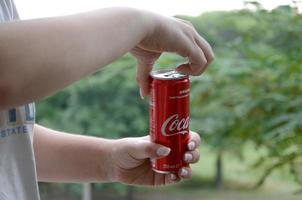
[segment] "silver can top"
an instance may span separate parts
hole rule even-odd
[[[183,79],[188,77],[188,75],[184,74],[173,69],[164,69],[160,70],[156,70],[151,72],[150,74],[154,79],[167,80],[172,80]]]

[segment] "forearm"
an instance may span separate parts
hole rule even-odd
[[[141,41],[150,30],[147,21],[140,12],[132,9],[122,8],[109,8],[70,16],[13,22],[1,24],[0,29],[0,93],[1,97],[0,102],[0,110],[13,106],[33,101],[50,94],[85,76],[94,72],[101,67],[111,62],[128,51]]]
[[[110,152],[114,145],[114,140],[110,140],[86,136],[75,135],[59,132],[45,128],[36,124],[34,130],[34,150],[36,161],[37,173],[39,181],[54,182],[99,182],[103,181],[110,182],[112,178],[111,176],[113,172],[110,171],[114,168],[110,164],[112,161]]]

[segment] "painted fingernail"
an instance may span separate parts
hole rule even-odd
[[[175,181],[177,178],[175,174],[170,174],[170,179],[173,181]]]
[[[189,173],[187,169],[183,168],[181,169],[181,173],[180,173],[182,177],[184,177],[188,176]]]
[[[158,154],[156,155],[162,156],[166,156],[170,153],[171,149],[166,147],[162,147],[158,148],[156,152]]]
[[[186,153],[184,159],[186,162],[192,161],[193,157],[192,154],[188,153]]]
[[[194,150],[195,146],[195,142],[192,141],[188,143],[188,149],[190,150]]]
[[[140,93],[140,97],[143,101],[144,97],[142,94],[142,89],[140,87],[139,91]]]

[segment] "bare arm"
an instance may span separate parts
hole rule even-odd
[[[84,76],[94,72],[99,68],[111,62],[115,59],[122,55],[139,43],[149,30],[146,27],[146,22],[140,12],[132,9],[122,8],[113,8],[100,10],[69,16],[5,23],[0,25],[0,103],[1,109],[29,102],[53,93],[57,90],[60,89]]]
[[[39,181],[52,182],[90,182],[111,181],[110,175],[112,174],[110,164],[111,160],[109,154],[112,148],[113,140],[110,140],[93,137],[70,134],[56,131],[40,126],[36,124],[34,128],[34,150],[36,162],[38,179]]]

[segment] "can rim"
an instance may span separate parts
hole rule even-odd
[[[188,78],[188,75],[182,73],[177,71],[174,69],[158,69],[160,70],[155,70],[150,72],[150,76],[155,79],[164,80],[176,80]],[[160,75],[164,73],[168,73],[166,72],[173,72],[179,76],[177,77],[173,77],[169,76],[165,77],[161,76]]]

